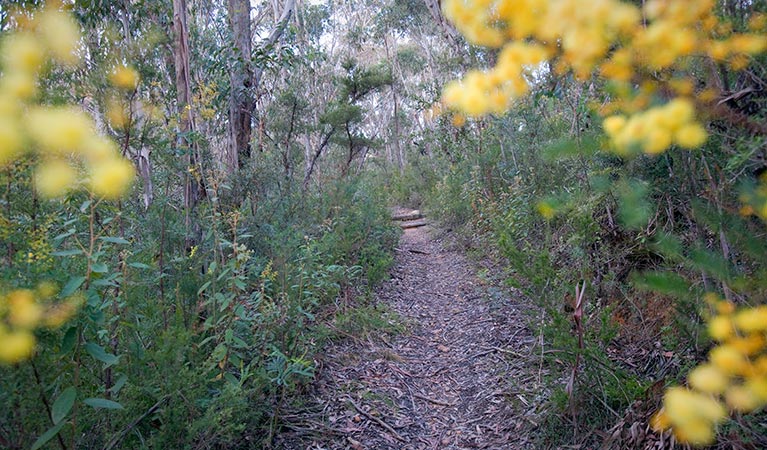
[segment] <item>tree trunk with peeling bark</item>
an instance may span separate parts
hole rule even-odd
[[[174,47],[177,106],[179,114],[179,123],[177,137],[177,147],[184,150],[184,161],[185,165],[184,178],[184,204],[186,244],[188,248],[193,245],[194,226],[193,219],[194,211],[200,198],[201,189],[199,165],[197,156],[189,135],[194,131],[194,123],[192,109],[192,97],[189,58],[189,41],[187,11],[186,0],[173,0],[173,17]]]

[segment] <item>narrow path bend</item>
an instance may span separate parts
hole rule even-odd
[[[275,442],[277,449],[413,449],[533,449],[530,433],[536,419],[540,376],[532,351],[536,339],[527,327],[518,300],[511,299],[506,292],[478,279],[476,265],[460,252],[449,249],[434,237],[430,227],[406,229],[399,246],[391,278],[377,292],[376,299],[398,313],[410,330],[391,339],[347,340],[331,345],[323,357],[310,403],[285,416],[287,425]]]

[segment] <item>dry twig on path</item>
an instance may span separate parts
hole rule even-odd
[[[401,442],[407,442],[407,440],[398,433],[395,429],[379,418],[372,415],[366,411],[353,401],[352,398],[347,396],[346,398],[349,403],[360,413],[369,419],[385,429],[396,439]]]

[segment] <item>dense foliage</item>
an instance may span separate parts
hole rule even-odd
[[[269,131],[274,149],[246,161],[248,172],[224,174],[211,155],[216,137],[212,123],[220,119],[216,103],[215,81],[196,87],[195,127],[183,128],[184,106],[179,112],[171,91],[163,87],[173,68],[165,64],[171,36],[151,22],[157,14],[170,14],[163,5],[68,7],[80,21],[50,1],[44,9],[21,5],[10,10],[1,7],[3,22],[0,136],[3,141],[2,262],[3,296],[0,316],[0,448],[250,448],[268,443],[279,426],[281,410],[313,376],[316,354],[328,340],[360,328],[347,317],[387,315],[385,308],[373,308],[367,294],[386,274],[399,230],[389,224],[385,199],[370,178],[348,166],[342,177],[325,176],[319,189],[301,188],[302,174],[293,174],[292,134],[328,123],[350,130],[359,118],[309,123],[271,121]],[[338,103],[330,104],[324,118],[348,104],[358,118],[365,110],[354,104],[389,80],[349,67],[350,77],[327,81],[342,88]],[[306,109],[305,101],[287,85],[268,107]],[[190,205],[183,189],[190,173],[203,186],[204,194]],[[331,149],[360,148],[371,143],[350,143],[332,133]],[[199,152],[194,167],[184,155],[190,151]],[[276,59],[284,56],[267,53],[259,57]],[[212,45],[203,35],[196,44]]]
[[[765,78],[761,59],[749,57],[765,50],[763,3],[715,8],[713,2],[645,2],[641,8],[626,2],[603,1],[582,9],[576,1],[529,1],[512,8],[507,2],[448,2],[446,12],[470,42],[500,48],[489,69],[473,71],[444,90],[444,104],[456,111],[451,123],[463,127],[448,144],[475,149],[450,162],[450,174],[433,184],[427,204],[449,222],[469,224],[469,230],[495,242],[511,269],[509,281],[540,301],[544,314],[539,327],[555,350],[550,360],[565,366],[551,372],[568,380],[562,384],[563,416],[551,419],[546,444],[576,440],[581,425],[593,430],[628,421],[622,411],[668,375],[682,375],[707,352],[710,360],[689,373],[688,387],[669,389],[661,408],[651,421],[659,431],[671,428],[676,440],[700,445],[713,443],[717,427],[734,442],[765,444],[756,419],[741,415],[761,409],[767,401],[767,381],[764,370],[765,329],[762,278],[764,255],[760,201],[764,110],[760,94]],[[713,347],[700,323],[711,316],[709,335],[721,343]],[[481,119],[483,114],[509,111],[504,117]],[[638,349],[645,358],[639,365],[633,355]],[[414,179],[439,180],[438,174]],[[641,446],[638,441],[613,445]],[[554,407],[558,403],[556,390],[551,397]],[[572,434],[562,432],[570,421]],[[651,411],[659,399],[650,397]]]
[[[500,270],[490,278],[535,301],[528,323],[538,334],[543,412],[536,437],[542,449],[577,443],[586,448],[650,448],[662,435],[693,444],[752,449],[766,446],[763,409],[767,401],[764,222],[767,217],[767,177],[765,169],[765,2],[594,0],[587,9],[575,0],[478,1],[434,0],[278,2],[180,0],[117,2],[19,0],[0,4],[0,367],[0,448],[250,448],[271,445],[286,406],[298,407],[326,342],[390,324],[395,318],[369,294],[386,276],[399,231],[389,223],[388,205],[422,207],[464,237],[468,248],[491,249]]]

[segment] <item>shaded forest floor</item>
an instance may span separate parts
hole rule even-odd
[[[483,269],[429,227],[406,229],[399,245],[390,279],[377,290],[375,300],[399,315],[408,330],[392,336],[372,335],[364,339],[350,338],[332,343],[324,353],[308,401],[283,415],[284,428],[275,440],[275,448],[285,449],[534,449],[531,432],[540,413],[542,377],[537,338],[527,326],[530,317],[524,315],[526,302],[476,275]]]

